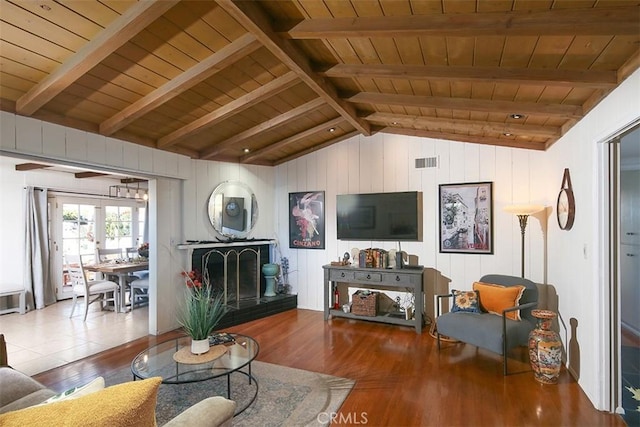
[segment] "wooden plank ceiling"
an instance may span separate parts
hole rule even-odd
[[[249,1],[0,0],[0,106],[4,110],[198,158],[274,166],[355,135],[382,132],[541,150],[550,146],[640,65],[640,1],[634,0],[297,0]]]

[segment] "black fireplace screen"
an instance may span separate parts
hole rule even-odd
[[[260,298],[264,293],[266,284],[261,271],[262,264],[269,263],[269,245],[252,245],[254,246],[203,248],[194,249],[192,256],[192,268],[202,273],[206,281],[207,275],[210,284],[218,292],[226,292],[226,303],[229,304],[238,301]]]

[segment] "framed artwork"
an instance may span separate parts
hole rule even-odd
[[[325,195],[324,191],[313,191],[309,192],[303,192],[289,193],[289,247],[301,249],[325,249],[325,214],[324,209],[325,199]]]
[[[479,182],[477,183],[443,184],[439,185],[439,248],[441,253],[460,253],[493,254],[493,213],[492,182]]]

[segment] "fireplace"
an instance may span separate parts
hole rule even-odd
[[[264,244],[243,246],[230,246],[194,249],[192,256],[192,268],[202,273],[204,277],[216,291],[224,294],[224,300],[226,305],[236,305],[245,300],[258,299],[265,294],[265,281],[261,271],[261,266],[269,261],[269,244]]]
[[[258,239],[250,240],[223,242],[200,241],[177,245],[179,249],[189,251],[191,264],[191,269],[200,271],[217,290],[224,293],[227,312],[219,324],[220,329],[254,320],[293,309],[297,308],[297,294],[280,294],[270,297],[264,296],[266,283],[261,271],[263,264],[270,262],[270,250],[275,241]]]

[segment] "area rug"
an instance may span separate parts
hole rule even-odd
[[[258,392],[255,401],[249,407],[233,419],[234,426],[320,426],[329,424],[330,414],[337,412],[355,384],[353,380],[263,362],[255,361],[252,364],[252,374],[258,381]],[[182,385],[162,384],[159,390],[156,410],[157,424],[161,426],[192,405],[207,397],[216,395],[227,396],[227,387],[226,376],[212,380]],[[256,388],[255,382],[250,385],[247,376],[235,372],[231,377],[232,399],[236,401],[239,409],[246,406],[254,395]],[[130,369],[125,369],[104,379],[107,386],[133,380]]]

